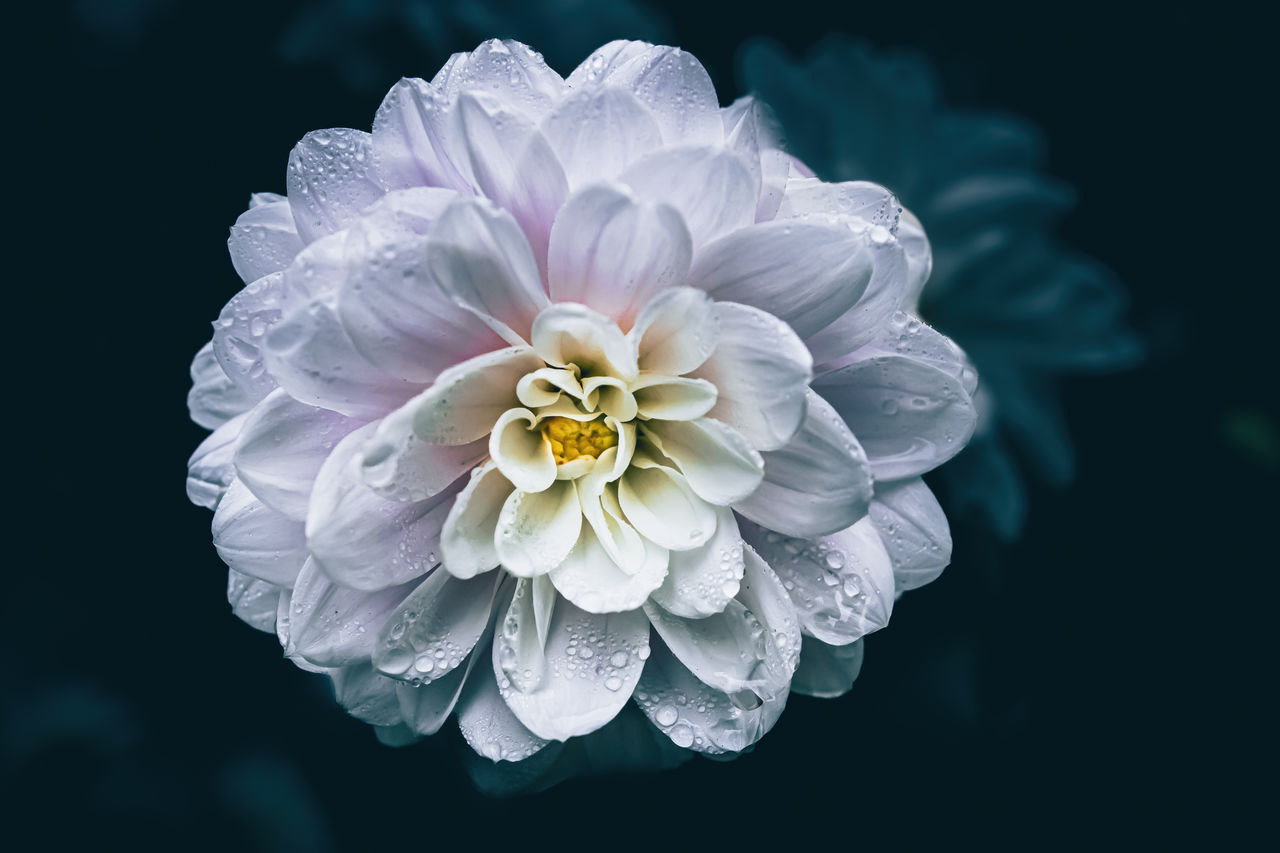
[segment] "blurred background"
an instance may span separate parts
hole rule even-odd
[[[936,4],[696,3],[655,0],[326,0],[312,3],[178,0],[83,0],[25,8],[9,33],[10,161],[9,332],[12,523],[0,653],[0,806],[18,849],[59,849],[120,840],[136,849],[347,850],[456,841],[470,846],[587,843],[658,848],[738,840],[799,845],[989,841],[1040,847],[1067,839],[1108,843],[1226,838],[1276,793],[1259,775],[1274,759],[1269,692],[1276,675],[1271,597],[1280,455],[1274,264],[1259,263],[1274,223],[1274,170],[1261,157],[1274,61],[1253,42],[1260,27],[1227,8]],[[186,418],[187,367],[222,305],[240,286],[224,248],[227,230],[254,191],[283,191],[287,152],[309,129],[369,126],[383,94],[401,76],[431,77],[449,55],[494,35],[528,41],[565,75],[598,44],[622,36],[681,45],[705,63],[725,104],[753,89],[773,100],[791,147],[826,179],[869,178],[891,186],[923,220],[940,263],[921,310],[973,354],[994,397],[985,433],[945,477],[930,477],[951,516],[956,556],[941,580],[900,600],[889,629],[869,637],[861,679],[838,701],[797,697],[756,750],[728,765],[697,759],[671,771],[569,780],[542,792],[495,800],[468,775],[468,750],[452,727],[412,748],[390,749],[332,703],[326,682],[282,660],[275,638],[251,630],[228,612],[225,569],[209,543],[210,514],[184,499],[184,461],[205,433]]]

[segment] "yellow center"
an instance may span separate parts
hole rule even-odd
[[[544,421],[541,427],[544,434],[550,443],[556,463],[563,464],[583,456],[596,457],[605,450],[617,445],[617,434],[600,419],[583,422],[564,417],[554,416]]]

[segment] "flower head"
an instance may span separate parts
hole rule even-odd
[[[291,660],[331,676],[339,701],[391,743],[434,732],[455,712],[466,740],[484,757],[513,761],[607,725],[630,700],[676,746],[714,754],[740,752],[773,726],[790,690],[836,696],[856,677],[862,636],[885,625],[896,593],[933,579],[950,559],[946,521],[919,475],[956,454],[973,431],[975,377],[958,348],[900,308],[929,266],[927,241],[890,193],[872,183],[825,184],[796,172],[752,100],[721,109],[703,67],[681,50],[638,42],[608,43],[564,80],[523,44],[493,41],[451,59],[432,81],[404,79],[387,94],[369,133],[339,128],[307,134],[290,155],[287,197],[259,195],[231,230],[230,253],[247,286],[227,304],[193,366],[192,417],[215,430],[190,460],[190,497],[214,510],[214,544],[231,568],[230,599],[242,619],[278,634]]]

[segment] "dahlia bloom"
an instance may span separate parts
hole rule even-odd
[[[906,303],[966,349],[984,380],[976,398],[980,426],[968,450],[942,473],[952,510],[973,511],[1005,540],[1018,535],[1026,514],[1025,488],[1017,460],[1022,457],[1048,482],[1062,486],[1072,479],[1075,458],[1054,387],[1062,375],[1117,370],[1137,363],[1142,346],[1123,320],[1128,297],[1120,283],[1096,261],[1066,250],[1051,237],[1051,227],[1072,202],[1071,189],[1041,172],[1044,144],[1037,130],[1021,119],[954,109],[942,103],[932,68],[923,58],[874,50],[848,38],[831,38],[801,64],[768,42],[749,45],[741,53],[741,65],[748,88],[776,109],[789,149],[825,180],[854,180],[871,177],[891,188],[927,225],[934,261],[932,275]]]
[[[860,637],[885,625],[897,593],[933,579],[950,559],[947,522],[919,476],[957,453],[973,432],[975,375],[955,345],[899,308],[929,269],[928,241],[890,193],[871,183],[826,184],[803,176],[770,139],[758,105],[746,98],[722,110],[703,66],[681,50],[638,42],[607,43],[564,80],[523,44],[493,40],[451,59],[432,81],[402,79],[385,97],[369,133],[339,128],[308,133],[289,156],[286,197],[260,193],[232,229],[229,252],[246,285],[225,307],[192,367],[191,416],[213,431],[189,461],[188,495],[213,511],[213,543],[229,567],[232,610],[256,628],[275,631],[291,661],[332,677],[338,701],[392,744],[436,732],[453,713],[468,743],[487,759],[516,761],[606,726],[630,701],[672,745],[714,755],[745,750],[776,722],[790,690],[833,696],[849,689],[861,660]]]

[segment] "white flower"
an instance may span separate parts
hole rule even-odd
[[[972,434],[974,375],[951,342],[897,309],[929,266],[927,243],[886,190],[868,183],[829,185],[794,175],[750,99],[721,110],[704,68],[681,50],[632,41],[606,44],[564,80],[520,43],[492,41],[452,58],[432,81],[401,80],[384,99],[370,134],[341,128],[307,134],[290,155],[287,198],[259,194],[231,231],[230,254],[247,286],[227,304],[193,366],[192,417],[214,431],[190,460],[189,495],[214,510],[213,541],[229,567],[233,610],[256,628],[275,629],[291,660],[332,677],[339,701],[393,744],[435,732],[453,712],[468,742],[485,757],[515,761],[608,724],[630,699],[674,745],[714,754],[744,750],[773,725],[791,689],[831,696],[849,688],[860,660],[859,637],[886,624],[895,594],[933,579],[950,559],[946,521],[919,475],[953,456]]]

